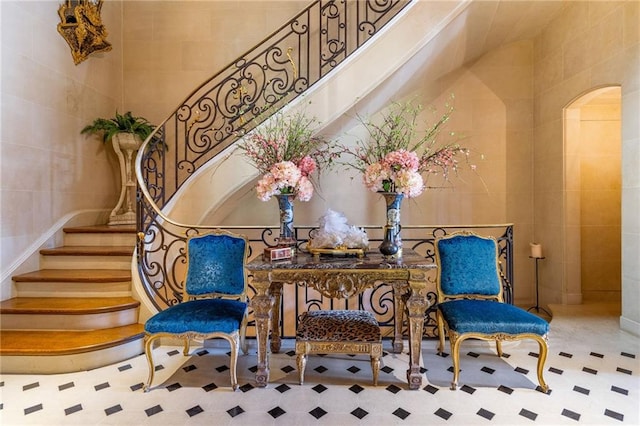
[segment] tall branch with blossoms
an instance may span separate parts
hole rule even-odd
[[[379,123],[357,117],[369,133],[366,141],[359,140],[354,148],[342,146],[339,152],[348,159],[342,164],[360,171],[363,175],[363,182],[368,189],[375,192],[399,192],[410,198],[420,195],[425,189],[425,179],[435,175],[440,175],[448,182],[452,173],[457,173],[460,164],[457,156],[463,156],[468,163],[469,150],[455,143],[438,144],[438,137],[454,110],[452,104],[446,103],[446,110],[431,127],[422,132],[418,131],[418,116],[423,111],[423,106],[406,103],[393,103],[384,115]],[[475,165],[470,165],[471,170],[475,170]]]
[[[256,190],[260,200],[267,201],[275,194],[293,194],[301,201],[309,201],[313,195],[314,187],[311,178],[311,174],[325,166],[330,164],[335,156],[330,142],[314,135],[319,124],[315,118],[307,118],[303,112],[288,114],[278,111],[268,120],[258,127],[246,137],[239,147],[263,176],[257,183]]]

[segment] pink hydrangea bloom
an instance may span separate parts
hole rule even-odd
[[[261,201],[269,201],[273,195],[283,193],[294,193],[299,201],[309,201],[312,197],[314,188],[312,183],[295,164],[289,161],[284,161],[275,164],[271,167],[270,171],[264,174],[257,184],[256,189],[258,197]]]
[[[263,201],[267,201],[278,191],[277,184],[274,177],[271,173],[266,173],[258,182],[256,188],[257,194],[259,199]]]
[[[310,180],[307,177],[303,176],[300,179],[296,188],[297,195],[297,199],[305,202],[310,200],[313,194],[313,186]]]
[[[408,151],[404,149],[402,149],[395,151],[391,152],[386,155],[383,161],[385,163],[393,170],[399,170],[406,169],[414,171],[418,170],[420,163],[419,158],[416,152],[412,151]]]
[[[370,190],[374,192],[383,191],[383,182],[391,177],[390,173],[390,169],[381,163],[373,163],[367,167],[363,176],[363,180],[366,187]]]
[[[298,164],[298,166],[303,176],[308,176],[315,171],[317,167],[316,162],[313,158],[309,156],[306,156],[302,158]]]
[[[375,192],[384,191],[401,192],[408,198],[416,197],[422,193],[424,189],[424,182],[419,170],[420,161],[416,153],[411,151],[407,151],[402,149],[387,154],[383,160],[372,164],[367,167],[363,176],[363,180],[368,189]]]
[[[278,183],[278,188],[283,189],[289,187],[295,187],[302,176],[300,169],[292,162],[288,161],[285,161],[274,164],[270,170],[270,173],[273,174],[274,178]]]
[[[422,176],[417,171],[406,169],[404,169],[397,172],[395,176],[395,183],[397,191],[403,193],[408,198],[412,198],[418,196],[423,192],[424,186],[424,182]]]

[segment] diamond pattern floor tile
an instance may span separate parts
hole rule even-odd
[[[110,366],[86,372],[48,376],[0,375],[0,420],[3,425],[44,424],[50,425],[81,424],[127,425],[136,424],[185,424],[361,425],[486,424],[640,424],[638,409],[640,405],[640,339],[619,331],[613,321],[593,321],[584,328],[585,318],[558,317],[551,322],[550,349],[544,376],[552,390],[548,395],[539,392],[536,374],[536,342],[505,342],[504,349],[509,356],[501,359],[496,356],[494,346],[483,342],[467,341],[461,353],[461,370],[458,391],[449,390],[451,378],[451,356],[436,354],[436,341],[425,340],[422,353],[423,385],[419,391],[408,391],[405,380],[408,353],[390,354],[390,341],[386,341],[378,386],[372,386],[369,357],[327,356],[309,356],[304,386],[298,384],[292,340],[284,340],[281,354],[271,354],[271,382],[266,389],[255,388],[256,357],[254,340],[249,355],[240,355],[238,365],[239,391],[233,392],[230,387],[228,348],[193,349],[193,356],[184,357],[179,348],[161,347],[155,351],[158,367],[152,390],[145,394],[141,387],[147,376],[147,360],[141,356]]]

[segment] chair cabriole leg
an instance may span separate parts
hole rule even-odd
[[[539,353],[537,367],[537,373],[538,379],[542,392],[548,393],[549,388],[544,380],[543,375],[544,367],[546,360],[547,356],[548,348],[546,340],[542,337],[539,337],[534,340],[537,340],[539,345]]]
[[[444,320],[440,311],[438,309],[436,313],[438,332],[439,341],[438,348],[438,354],[440,354],[441,355],[444,351],[444,344],[445,339],[444,330]]]
[[[188,356],[189,355],[190,345],[190,341],[189,337],[185,337],[184,340],[184,347],[183,352],[184,356]]]
[[[460,369],[459,366],[460,363],[459,358],[459,352],[461,341],[464,340],[459,338],[455,333],[450,332],[449,336],[451,348],[451,352],[453,365],[453,378],[450,389],[456,391],[458,382]]]
[[[238,354],[239,340],[239,336],[236,332],[231,338],[224,336],[223,338],[229,342],[231,350],[230,359],[230,367],[231,385],[233,390],[236,391],[238,387],[237,376],[237,364]]]
[[[147,382],[143,387],[143,392],[149,392],[150,388],[154,375],[155,370],[154,365],[152,354],[152,344],[155,339],[149,336],[145,336],[145,344],[144,342],[145,353],[148,363],[149,372]]]

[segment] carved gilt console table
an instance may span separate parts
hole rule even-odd
[[[405,248],[401,260],[386,261],[378,252],[367,253],[365,257],[335,257],[323,258],[302,253],[289,260],[272,262],[263,260],[261,256],[251,261],[247,266],[255,292],[251,302],[255,318],[258,349],[258,362],[256,374],[257,387],[266,387],[269,380],[269,368],[267,348],[270,334],[271,338],[270,350],[276,354],[280,349],[279,323],[280,319],[280,302],[283,284],[301,284],[309,286],[320,292],[323,296],[331,298],[348,298],[359,294],[366,289],[373,287],[376,282],[384,282],[392,286],[395,306],[395,326],[393,344],[393,351],[398,353],[403,350],[402,327],[402,316],[406,309],[409,331],[409,367],[407,371],[407,380],[410,389],[420,389],[422,382],[422,376],[420,372],[420,359],[425,312],[430,303],[427,298],[427,281],[428,271],[434,269],[435,265],[411,250]]]

